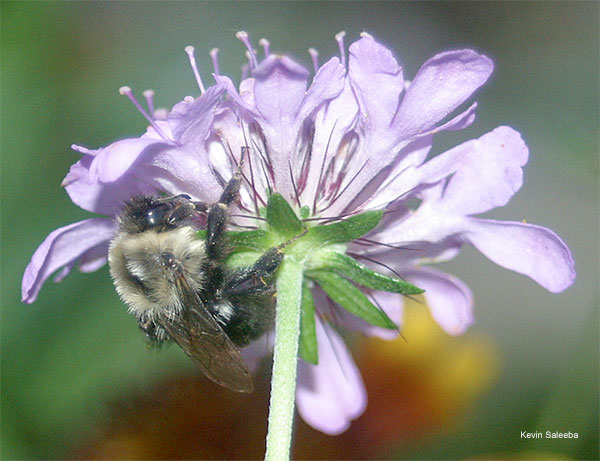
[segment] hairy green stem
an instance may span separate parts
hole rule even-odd
[[[275,335],[274,358],[271,386],[271,392],[265,460],[270,461],[282,461],[290,459],[293,422],[294,415],[296,382],[302,291],[303,270],[302,265],[290,258],[286,258],[282,264],[277,278],[277,301]]]

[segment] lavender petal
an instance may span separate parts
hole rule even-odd
[[[312,365],[300,360],[298,367],[298,384],[296,396],[298,412],[306,422],[316,429],[330,435],[336,435],[342,433],[349,427],[351,420],[355,419],[362,414],[366,406],[367,400],[363,382],[356,366],[344,343],[334,330],[320,322],[317,317],[316,327],[319,351],[319,365]]]
[[[449,335],[462,335],[473,322],[473,299],[470,289],[459,279],[436,269],[422,266],[418,270],[408,271],[404,274],[408,280],[425,290],[424,296],[427,301],[432,316],[436,321]]]
[[[528,276],[550,292],[557,293],[562,291],[571,286],[575,278],[574,262],[567,246],[556,233],[544,227],[517,222],[508,222],[471,218],[468,230],[465,234],[465,238],[487,257],[495,263],[506,268]]]
[[[85,258],[88,252],[96,255],[96,248],[111,239],[115,231],[115,225],[110,219],[93,218],[65,226],[51,232],[37,249],[25,270],[22,282],[22,301],[26,303],[32,303],[36,298],[44,282],[55,272],[62,267],[71,265],[80,258]],[[66,273],[60,273],[59,280],[65,277]]]

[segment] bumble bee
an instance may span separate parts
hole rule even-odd
[[[150,340],[155,342],[172,341],[177,343],[211,380],[234,391],[250,392],[254,389],[251,375],[238,350],[271,329],[274,319],[274,285],[268,281],[283,261],[283,245],[269,249],[251,266],[233,270],[226,267],[224,261],[227,255],[225,237],[230,205],[238,199],[241,175],[240,169],[226,185],[218,202],[210,205],[193,201],[186,195],[164,197],[136,196],[126,203],[117,221],[118,231],[109,248],[110,272],[118,293]],[[198,239],[191,221],[201,213],[206,213],[206,240]]]

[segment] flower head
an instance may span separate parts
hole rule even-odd
[[[366,396],[360,375],[337,332],[325,320],[333,316],[337,323],[389,339],[399,333],[392,326],[402,324],[402,295],[425,291],[424,296],[435,320],[450,334],[460,334],[474,321],[471,291],[462,281],[433,267],[435,263],[456,258],[462,245],[471,244],[496,264],[528,276],[551,292],[560,292],[574,283],[574,262],[566,245],[550,230],[530,224],[481,219],[477,215],[506,204],[522,184],[522,168],[528,157],[528,148],[517,131],[505,125],[429,159],[434,134],[467,128],[475,118],[476,103],[455,113],[488,79],[494,66],[490,59],[471,50],[446,51],[428,60],[409,83],[391,52],[366,33],[350,46],[347,57],[342,34],[337,35],[341,55],[319,65],[317,52],[310,49],[315,75],[286,56],[272,54],[267,40],[261,40],[264,58],[258,59],[246,33],[237,34],[248,50],[246,73],[238,87],[219,71],[217,50],[212,51],[215,84],[206,88],[196,67],[193,47],[186,48],[201,93],[199,97],[186,97],[167,112],[154,109],[151,92],[145,92],[148,110],[143,109],[127,86],[121,89],[151,123],[139,138],[123,139],[97,150],[73,146],[81,155],[62,183],[74,203],[84,209],[107,217],[87,219],[53,231],[37,249],[23,276],[23,302],[34,302],[44,281],[59,270],[56,280],[64,278],[77,263],[83,272],[98,270],[106,261],[108,244],[116,232],[114,220],[123,203],[135,195],[157,193],[186,194],[198,201],[214,202],[240,162],[243,150],[249,151],[243,165],[238,217],[232,217],[232,226],[266,229],[286,239],[286,228],[299,223],[310,230],[293,255],[304,270],[303,327],[301,338],[297,403],[301,416],[317,429],[332,435],[343,431],[365,408]],[[251,245],[239,244],[234,259],[262,249],[255,239]],[[288,217],[283,220],[267,216],[274,208]]]

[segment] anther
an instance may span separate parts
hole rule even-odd
[[[342,65],[346,66],[346,57],[344,43],[345,31],[339,31],[335,36],[336,41],[337,41],[340,53],[340,57]]]
[[[201,93],[205,93],[205,89],[200,76],[197,66],[194,54],[194,46],[186,46],[184,49],[188,55],[190,64],[192,68],[196,81]]]
[[[242,81],[248,78],[250,70],[249,64],[243,64],[245,65],[241,66],[241,79]]]
[[[84,154],[96,155],[99,152],[96,150],[92,150],[85,147],[74,144],[70,145],[71,149]]]
[[[173,142],[169,137],[168,138],[162,130],[143,108],[134,96],[132,92],[130,87],[126,86],[122,86],[119,90],[120,95],[125,95],[131,100],[134,105],[143,116],[148,120],[151,125],[155,130],[164,140],[168,142]]]
[[[312,62],[315,74],[317,72],[319,68],[318,60],[319,54],[317,50],[313,48],[308,48],[308,52],[311,57]]]
[[[219,49],[217,48],[212,48],[209,53],[211,57],[212,62],[215,75],[220,75],[219,69],[218,58]]]
[[[236,37],[245,45],[248,51],[248,57],[250,64],[251,69],[256,68],[258,64],[257,60],[256,55],[253,49],[250,41],[247,32],[243,31],[236,32]]]
[[[155,120],[166,120],[168,116],[168,109],[164,108],[155,108],[153,116]]]

